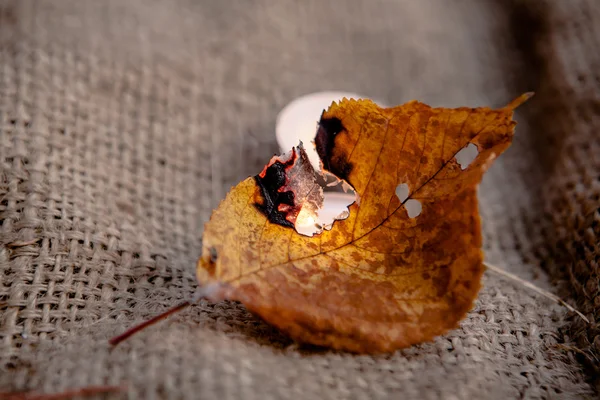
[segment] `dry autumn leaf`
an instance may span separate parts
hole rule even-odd
[[[472,306],[480,287],[480,280],[484,269],[476,191],[485,170],[511,143],[516,123],[512,118],[514,109],[531,97],[533,93],[525,93],[503,108],[432,108],[415,100],[393,108],[382,109],[369,100],[343,100],[322,113],[314,141],[323,171],[314,171],[301,144],[286,155],[272,158],[262,172],[243,181],[233,188],[212,215],[205,227],[202,253],[197,266],[197,276],[201,286],[199,296],[214,301],[225,299],[241,301],[248,309],[298,341],[361,353],[387,352],[429,340],[456,327]],[[319,208],[324,205],[323,185],[332,173],[342,182],[342,187],[352,186],[358,198],[349,208],[349,216],[316,236],[303,236],[294,229],[300,220],[317,220]],[[113,345],[189,305],[188,300],[166,312],[111,339]]]
[[[513,119],[513,110],[531,96],[525,93],[504,108],[433,108],[415,100],[393,108],[381,108],[369,100],[343,100],[322,113],[315,142],[324,169],[349,183],[359,196],[359,204],[351,204],[349,218],[335,223],[332,229],[311,237],[298,234],[292,224],[306,203],[311,211],[322,202],[322,193],[315,194],[313,172],[300,145],[287,156],[275,157],[259,175],[246,179],[232,189],[205,226],[202,254],[197,265],[197,278],[202,285],[217,285],[212,299],[228,299],[240,301],[252,312],[298,341],[356,352],[386,352],[428,340],[455,327],[471,308],[479,290],[483,267],[482,241],[476,191],[483,174],[495,158],[510,145],[516,123]],[[457,160],[457,154],[470,145],[476,146],[477,156],[465,169]],[[421,213],[409,216],[406,206],[409,201],[418,202]],[[401,200],[397,194],[407,187],[408,191]]]

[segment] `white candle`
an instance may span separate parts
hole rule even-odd
[[[288,152],[302,141],[310,161],[316,170],[320,170],[319,159],[313,141],[316,134],[319,120],[323,111],[328,109],[332,102],[351,98],[358,99],[366,97],[354,93],[334,91],[325,91],[305,95],[295,99],[283,108],[277,117],[276,126],[276,139],[282,153]],[[347,218],[347,207],[353,203],[355,198],[353,194],[336,191],[329,191],[325,188],[324,193],[324,203],[318,214],[318,222],[311,218],[298,218],[296,224],[297,231],[310,237],[319,230],[315,228],[315,223],[329,230],[334,220]],[[375,102],[382,106],[381,102]]]

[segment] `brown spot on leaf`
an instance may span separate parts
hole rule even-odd
[[[353,167],[349,162],[345,153],[335,155],[334,151],[337,136],[344,133],[345,129],[341,121],[337,117],[325,118],[322,116],[319,122],[317,133],[315,137],[315,144],[317,152],[325,170],[329,171],[340,179],[346,180]]]
[[[438,268],[432,279],[433,284],[436,291],[436,295],[441,298],[447,291],[448,287],[451,277],[451,272],[449,266],[443,266]]]

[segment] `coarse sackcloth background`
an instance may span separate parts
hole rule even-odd
[[[128,383],[128,398],[251,399],[507,399],[565,399],[597,397],[600,342],[598,280],[600,213],[600,3],[596,0],[425,0],[300,0],[163,1],[153,0],[0,0],[0,391],[29,389],[47,393],[89,385]],[[273,132],[277,112],[296,96],[327,89],[353,91],[397,105],[414,98],[434,106],[501,106],[527,90],[537,95],[518,110],[515,143],[488,171],[479,192],[487,260],[566,298],[593,321],[588,325],[561,307],[488,271],[480,297],[460,328],[430,342],[388,355],[370,357],[299,347],[236,303],[200,304],[150,328],[110,351],[106,339],[190,297],[196,288],[194,269],[200,252],[203,225],[230,187],[260,169],[277,150]]]

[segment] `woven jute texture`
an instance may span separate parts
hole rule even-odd
[[[594,396],[594,358],[598,353],[598,276],[600,112],[600,12],[597,0],[547,1],[277,0],[200,1],[184,0],[0,0],[0,391],[32,390],[47,393],[93,385],[125,383],[128,391],[113,398],[266,399],[429,399],[584,398]],[[488,170],[479,192],[487,260],[551,291],[558,291],[594,321],[587,326],[562,308],[512,282],[486,271],[480,296],[460,328],[430,342],[388,355],[370,357],[300,347],[235,303],[201,303],[142,332],[111,350],[106,339],[192,296],[197,286],[193,273],[201,247],[203,225],[230,187],[260,169],[277,150],[273,130],[278,111],[296,96],[327,89],[354,91],[396,105],[415,98],[435,106],[501,106],[526,90],[536,90],[536,96],[515,114],[519,123],[513,146]]]

